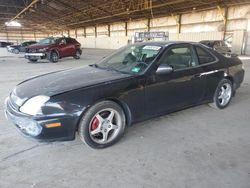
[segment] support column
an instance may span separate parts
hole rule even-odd
[[[77,29],[75,29],[75,37],[78,38]]]
[[[84,27],[84,36],[86,39],[86,27]]]
[[[9,37],[7,28],[5,28],[7,41],[9,42]]]
[[[128,36],[128,24],[129,23],[125,22],[125,36]]]
[[[226,30],[227,30],[226,27],[227,29],[228,14],[228,9],[229,8],[225,7],[223,12],[222,8],[218,5],[217,8],[220,14],[223,18],[224,31],[223,32],[223,40],[225,40]]]
[[[110,34],[110,25],[108,25],[108,37],[112,36]]]
[[[23,41],[23,33],[22,28],[20,29],[21,37],[22,43]]]
[[[223,39],[223,40],[227,39],[225,38],[226,36],[227,27],[228,19],[228,7],[225,7],[224,20],[224,26]]]
[[[97,38],[97,28],[96,25],[94,31],[95,29],[95,38]]]
[[[177,29],[178,34],[182,33],[181,32],[181,19],[182,15],[180,13],[178,16]]]
[[[150,32],[150,23],[151,19],[149,17],[147,20],[147,31]]]

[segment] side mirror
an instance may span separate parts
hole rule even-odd
[[[173,68],[170,66],[166,64],[161,64],[156,71],[156,74],[159,75],[163,75],[168,74],[172,72],[173,72]]]

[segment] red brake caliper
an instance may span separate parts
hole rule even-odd
[[[95,117],[92,122],[91,125],[91,130],[95,130],[98,126],[99,124],[99,120]]]

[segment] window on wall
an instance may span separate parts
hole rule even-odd
[[[195,46],[196,52],[198,57],[199,63],[199,64],[203,65],[201,64],[205,64],[213,62],[216,60],[211,54],[202,48],[198,46]]]

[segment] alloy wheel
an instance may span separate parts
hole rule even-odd
[[[91,139],[95,142],[99,144],[106,144],[114,140],[117,136],[122,126],[122,118],[120,114],[115,110],[110,108],[106,108],[108,109],[104,109],[95,114],[90,122],[89,127],[89,132]]]
[[[228,104],[231,98],[232,94],[232,88],[230,84],[229,83],[225,83],[221,86],[220,91],[218,96],[219,104],[223,106],[224,106]]]
[[[52,54],[52,58],[53,62],[57,62],[58,60],[58,56],[55,52]]]

